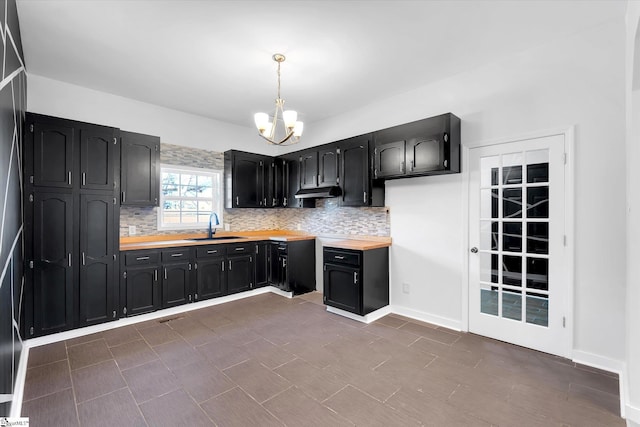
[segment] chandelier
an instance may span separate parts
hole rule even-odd
[[[277,76],[278,80],[277,95],[275,102],[275,110],[272,117],[265,113],[260,112],[254,115],[255,124],[259,131],[259,135],[270,143],[276,145],[290,145],[299,142],[303,129],[303,122],[297,120],[297,112],[292,110],[284,110],[284,101],[280,95],[280,69],[281,63],[285,61],[285,56],[281,54],[274,54],[272,58],[277,64]]]

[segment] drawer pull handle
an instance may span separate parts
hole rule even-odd
[[[243,247],[238,247],[240,248],[235,248],[235,251],[243,251],[246,249]]]
[[[211,254],[216,253],[219,251],[217,250],[207,250],[207,254]]]
[[[279,247],[276,249],[281,250],[286,250],[286,247]]]
[[[183,253],[174,253],[176,254],[171,254],[171,257],[178,257],[183,256]]]
[[[148,256],[143,256],[141,257],[137,257],[136,260],[139,261],[148,260],[151,258]]]
[[[335,255],[334,258],[337,259],[343,260],[344,258],[344,256],[341,256]]]

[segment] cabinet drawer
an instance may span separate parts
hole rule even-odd
[[[125,265],[129,266],[134,265],[139,265],[158,264],[160,260],[160,256],[159,252],[155,251],[152,252],[147,251],[143,252],[126,252],[124,256],[125,260]]]
[[[252,254],[255,250],[255,243],[238,243],[236,244],[231,244],[227,245],[227,255],[230,256],[246,254]]]
[[[190,252],[189,248],[178,248],[170,250],[162,250],[162,262],[185,261],[189,260],[190,256]]]
[[[207,246],[202,246],[196,247],[196,258],[200,258],[215,257],[224,256],[226,253],[226,246],[221,244],[217,245]]]
[[[351,265],[356,266],[360,266],[360,254],[357,252],[342,250],[330,248],[325,248],[323,252],[324,256],[323,263],[334,263]]]

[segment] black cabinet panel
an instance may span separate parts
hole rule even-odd
[[[401,175],[405,173],[405,141],[394,141],[392,142],[376,144],[375,155],[375,168],[374,178],[380,178]]]
[[[408,173],[421,173],[443,169],[445,159],[444,154],[444,142],[442,138],[421,138],[407,142],[406,153],[406,158],[408,169]]]
[[[316,188],[318,184],[318,152],[315,150],[302,152],[300,155],[299,165],[300,189],[305,189]]]
[[[119,172],[119,167],[116,167],[117,161],[117,129],[101,127],[94,127],[80,128],[80,188],[85,189],[113,191],[116,187],[116,176]]]
[[[64,122],[60,123],[51,123],[45,120],[34,122],[30,119],[29,127],[34,130],[30,132],[32,139],[31,146],[33,150],[33,158],[25,159],[32,162],[34,186],[65,188],[73,188],[73,172],[74,138],[75,130],[71,125]],[[27,166],[27,172],[31,169]]]
[[[237,256],[229,257],[227,263],[228,268],[227,275],[227,285],[228,293],[235,293],[251,289],[253,286],[254,271],[253,260],[253,255],[241,255]]]
[[[209,258],[198,261],[196,269],[196,293],[195,300],[202,300],[225,295],[226,293],[226,282],[225,257],[219,257],[217,258]]]
[[[288,292],[291,291],[289,284],[287,273],[287,266],[288,256],[287,243],[271,242],[269,246],[270,255],[269,256],[269,272],[268,276],[269,284],[280,289]]]
[[[266,286],[268,283],[269,251],[270,243],[265,241],[266,242],[257,242],[255,245],[256,248],[255,253],[256,260],[255,265],[255,286],[258,287]]]
[[[159,196],[160,168],[159,164],[160,138],[158,137],[121,131],[121,160],[121,204],[129,206],[158,206]]]
[[[252,208],[271,207],[271,202],[266,199],[271,197],[269,187],[271,183],[271,167],[272,159],[271,157],[234,150],[231,150],[224,153],[225,183],[225,208]]]
[[[191,264],[188,262],[169,264],[163,264],[164,274],[162,284],[162,308],[170,307],[187,303],[191,301],[191,289],[190,285],[191,281]]]
[[[135,315],[155,311],[161,307],[161,303],[160,299],[161,293],[158,269],[157,265],[156,266],[142,267],[130,268],[126,270],[126,277],[124,280],[124,289],[126,296],[126,315]]]
[[[80,266],[79,289],[79,324],[83,326],[102,322],[116,318],[118,289],[115,279],[115,241],[113,234],[116,210],[111,195],[82,195],[80,197]]]
[[[73,196],[69,193],[39,192],[34,194],[33,209],[33,245],[32,249],[34,266],[33,271],[33,320],[34,336],[61,331],[71,328],[73,324],[73,288],[74,278],[72,265],[74,261],[72,257],[73,249]]]
[[[299,153],[292,153],[281,157],[285,163],[285,178],[287,186],[285,195],[286,199],[283,204],[284,207],[291,208],[315,208],[315,200],[311,199],[296,199],[295,195],[301,187],[300,176],[300,167],[301,165]]]
[[[279,242],[271,242],[269,252],[269,266],[268,279],[270,285],[285,291],[300,294],[315,290],[315,240],[301,240],[303,241]]]
[[[335,144],[329,144],[328,146],[318,151],[318,186],[321,187],[338,185],[339,181],[339,169],[340,151]]]
[[[325,303],[338,308],[355,313],[359,313],[361,309],[361,286],[357,279],[359,268],[332,264],[325,264],[324,273],[324,293]]]

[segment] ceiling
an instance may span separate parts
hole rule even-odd
[[[253,112],[272,110],[276,89],[276,64],[270,59],[274,52],[284,53],[288,59],[282,64],[282,95],[288,107],[297,110],[304,122],[315,122],[447,77],[573,33],[579,32],[624,15],[627,1],[562,1],[490,0],[426,1],[276,1],[50,0],[17,0],[27,72],[62,81],[243,126],[252,126]]]

